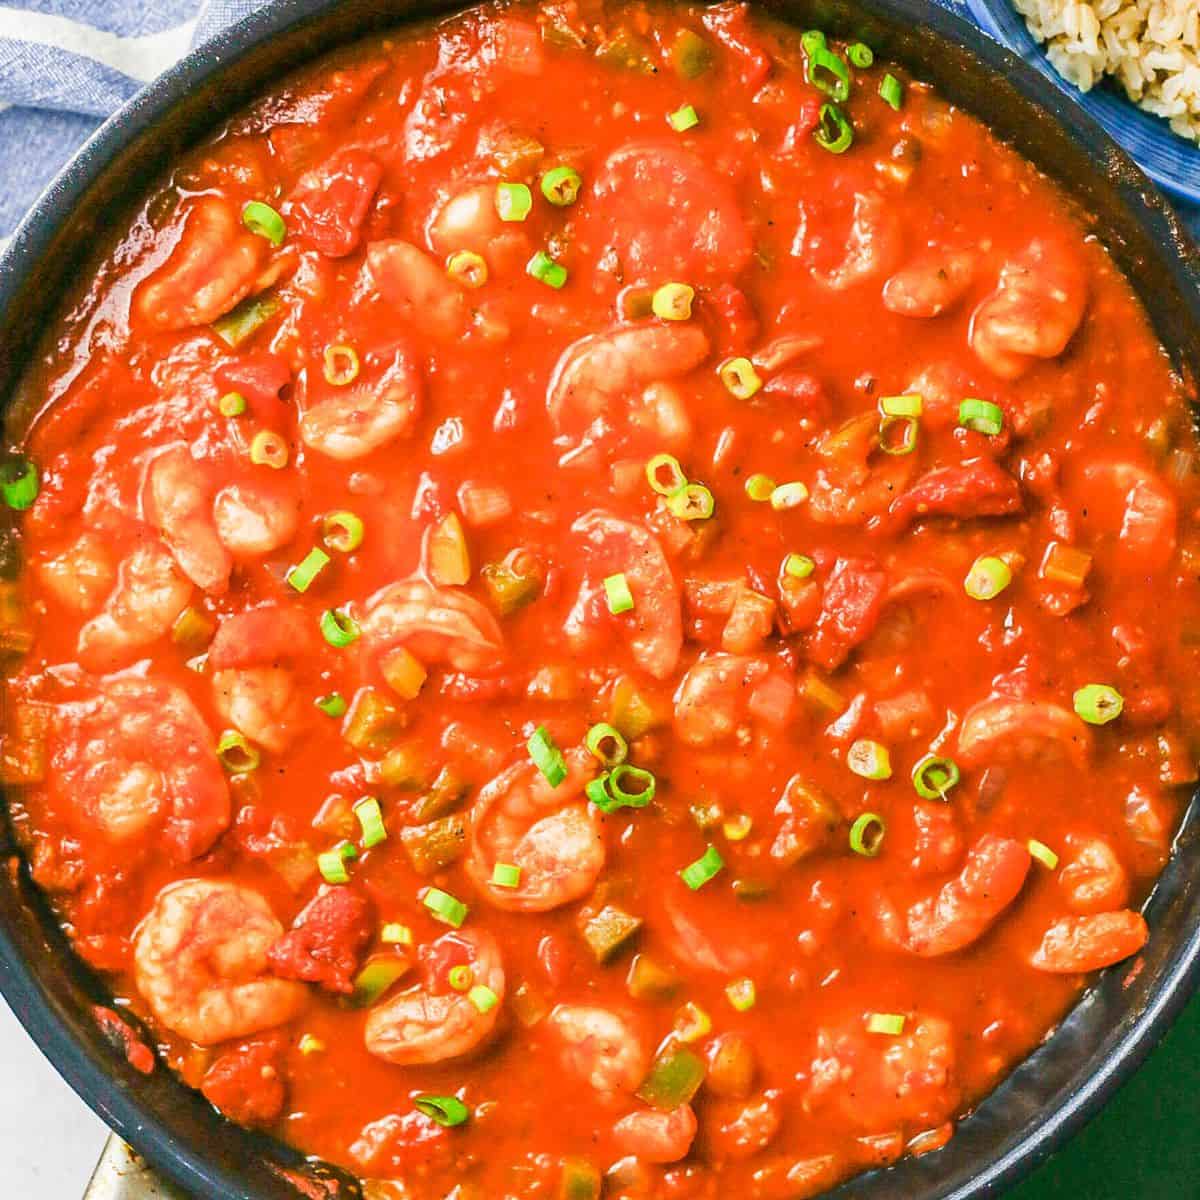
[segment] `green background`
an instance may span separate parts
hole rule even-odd
[[[1120,1091],[1086,1128],[1027,1180],[1007,1195],[1015,1200],[1195,1200],[1200,1196],[1200,997],[1194,999],[1139,1072]]]

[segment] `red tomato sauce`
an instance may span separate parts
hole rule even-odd
[[[281,85],[179,163],[105,253],[23,384],[10,435],[9,499],[2,643],[10,661],[3,771],[18,836],[77,949],[148,1028],[165,1060],[222,1111],[411,1197],[806,1197],[857,1171],[942,1146],[960,1119],[1045,1037],[1099,968],[1129,960],[1152,934],[1138,911],[1166,859],[1194,772],[1198,622],[1195,452],[1186,391],[1084,214],[979,124],[900,71],[724,3],[708,9],[563,3],[481,9],[359,45]]]

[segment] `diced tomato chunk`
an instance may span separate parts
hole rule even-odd
[[[890,511],[892,518],[902,523],[928,516],[946,516],[962,518],[1004,515],[1020,511],[1024,507],[1018,481],[990,459],[980,458],[956,467],[938,468],[921,477],[915,484],[893,502]]]
[[[254,1127],[268,1127],[282,1114],[286,1098],[286,1089],[281,1075],[283,1042],[279,1036],[268,1036],[247,1042],[221,1054],[205,1074],[199,1088],[207,1100],[235,1123]]]
[[[887,592],[888,575],[873,558],[839,558],[825,585],[822,610],[815,629],[808,639],[807,652],[811,659],[829,671],[841,665],[852,650],[866,640],[877,624]]]
[[[740,81],[747,89],[756,90],[764,83],[771,71],[772,60],[750,27],[749,11],[747,4],[726,2],[715,5],[706,10],[703,17],[704,24],[717,38],[737,56],[740,64]]]
[[[358,247],[366,217],[383,176],[383,170],[379,163],[362,149],[349,148],[338,151],[319,166],[302,176],[291,196],[287,213],[290,229],[322,253],[332,257],[344,257]]]
[[[371,905],[363,895],[349,887],[322,887],[317,895],[297,916],[291,929],[269,950],[268,959],[272,970],[281,977],[316,983],[332,992],[346,994],[351,993],[360,955],[371,937]]]

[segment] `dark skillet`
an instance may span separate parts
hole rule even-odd
[[[7,397],[39,333],[52,321],[59,298],[138,195],[185,148],[291,68],[370,31],[440,10],[404,0],[278,0],[186,59],[114,116],[64,170],[19,230],[0,266],[0,382]],[[1073,195],[1134,285],[1162,341],[1187,381],[1200,379],[1200,255],[1144,175],[1077,106],[1033,70],[964,22],[920,0],[771,0],[764,7],[779,17],[866,41],[987,123]],[[1157,1042],[1200,981],[1200,806],[1194,798],[1174,853],[1146,912],[1153,933],[1140,972],[1130,979],[1127,965],[1110,971],[1086,994],[1055,1034],[965,1121],[946,1149],[855,1179],[832,1195],[860,1200],[962,1200],[996,1196],[1046,1157],[1096,1112]],[[357,1184],[273,1142],[230,1125],[162,1068],[146,1079],[101,1034],[88,1012],[104,991],[73,955],[23,867],[0,878],[0,988],[26,1028],[80,1096],[168,1178],[206,1200],[286,1200],[360,1196]],[[3,850],[13,856],[11,834],[4,830]]]

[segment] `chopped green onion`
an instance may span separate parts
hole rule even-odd
[[[1074,712],[1086,722],[1095,725],[1102,725],[1112,721],[1121,715],[1124,703],[1122,695],[1113,687],[1103,684],[1088,684],[1076,691],[1073,697]]]
[[[568,166],[557,166],[546,172],[541,178],[540,187],[542,194],[548,202],[559,207],[569,206],[575,203],[582,187],[582,178],[576,170]]]
[[[923,395],[914,393],[882,397],[879,402],[879,409],[882,415],[887,416],[916,418],[921,416],[923,411]]]
[[[750,360],[744,357],[735,357],[724,362],[718,369],[719,378],[731,395],[738,399],[749,399],[759,391],[762,386],[762,381]]]
[[[397,956],[382,956],[373,959],[365,964],[353,981],[353,990],[348,1001],[350,1007],[363,1008],[371,1006],[383,996],[410,968],[409,960],[405,957]]]
[[[278,313],[280,301],[270,294],[246,299],[212,323],[212,331],[232,349],[237,349]]]
[[[337,648],[343,648],[355,642],[361,634],[361,630],[356,620],[344,611],[336,609],[324,610],[319,619],[319,628],[326,642]]]
[[[452,895],[437,887],[429,887],[422,897],[422,904],[435,918],[455,928],[461,928],[469,912],[468,906]]]
[[[495,991],[486,985],[477,985],[470,988],[467,997],[480,1014],[485,1014],[495,1008],[499,1002],[499,998]]]
[[[557,787],[567,778],[567,766],[562,752],[557,746],[544,726],[539,726],[529,738],[527,744],[528,754],[540,772],[553,787]]]
[[[359,376],[361,365],[357,351],[349,345],[338,344],[326,347],[323,352],[323,373],[326,380],[331,386],[340,387],[347,386]]]
[[[526,267],[526,271],[530,276],[555,289],[561,289],[567,281],[568,273],[566,269],[543,251],[539,249],[529,261]]]
[[[503,222],[521,222],[525,220],[532,208],[532,196],[528,186],[521,183],[502,182],[497,184],[495,196],[495,209]]]
[[[326,715],[332,718],[340,718],[346,713],[348,705],[345,697],[340,693],[335,691],[320,697],[315,701],[316,707]]]
[[[740,978],[729,983],[725,988],[725,992],[731,1006],[738,1012],[746,1012],[753,1008],[757,998],[755,982],[748,978]]]
[[[329,549],[342,553],[351,553],[361,545],[364,535],[364,522],[354,513],[343,509],[325,514],[322,520],[322,537],[325,544]]]
[[[871,1013],[867,1020],[867,1029],[868,1033],[898,1036],[902,1034],[905,1026],[906,1019],[904,1015],[885,1013]]]
[[[612,808],[629,807],[641,808],[647,806],[656,794],[657,780],[652,772],[623,762],[612,769],[607,778],[608,793],[612,800]]]
[[[349,873],[346,864],[358,858],[358,850],[350,841],[343,841],[331,849],[319,854],[317,858],[319,872],[329,884],[343,884],[349,882]]]
[[[857,42],[849,45],[847,49],[847,56],[851,64],[858,69],[866,69],[874,64],[874,55],[872,49],[864,43]]]
[[[381,807],[378,800],[373,797],[366,797],[353,805],[353,811],[359,822],[362,834],[361,842],[364,849],[369,849],[385,841],[388,835],[384,822]]]
[[[776,511],[785,511],[797,507],[809,497],[809,490],[803,482],[795,481],[776,486],[770,494],[770,505]]]
[[[999,435],[1003,429],[1004,415],[1003,410],[995,403],[975,398],[966,398],[960,402],[958,421],[962,427],[991,436]]]
[[[221,415],[231,418],[241,415],[245,412],[247,406],[245,396],[233,390],[219,398],[218,409]]]
[[[919,423],[914,417],[884,416],[879,423],[879,440],[880,448],[889,455],[898,456],[908,455],[915,451],[918,439]]]
[[[729,841],[738,842],[744,840],[749,834],[753,827],[753,820],[749,814],[741,813],[730,817],[722,823],[722,830],[725,836]]]
[[[852,824],[849,835],[849,843],[853,852],[866,857],[874,857],[878,855],[886,834],[886,824],[883,818],[876,813],[866,812],[859,815]]]
[[[839,103],[844,102],[850,97],[850,72],[845,62],[825,44],[815,45],[807,51],[808,63],[808,79],[810,83]]]
[[[242,223],[251,233],[264,238],[277,247],[285,241],[287,230],[284,220],[277,211],[268,204],[258,201],[249,201],[242,210]]]
[[[809,577],[815,569],[815,563],[812,558],[798,553],[789,553],[783,561],[783,573],[791,578],[803,579]]]
[[[964,580],[964,590],[969,597],[976,600],[985,601],[995,598],[1009,586],[1013,577],[1011,567],[1002,559],[995,556],[981,556],[974,561]]]
[[[608,767],[614,767],[624,762],[628,754],[628,744],[624,736],[613,726],[607,723],[598,723],[590,728],[585,739],[585,744],[590,753]]]
[[[40,484],[38,468],[31,460],[23,457],[16,457],[0,465],[0,491],[7,506],[17,511],[24,511],[30,508],[39,494]]]
[[[466,1122],[470,1114],[469,1108],[456,1096],[423,1094],[413,1098],[414,1108],[443,1127],[456,1127]]]
[[[701,857],[679,871],[679,875],[689,889],[695,891],[713,879],[725,866],[724,860],[715,846],[709,845]]]
[[[239,730],[226,730],[221,735],[217,744],[216,753],[223,767],[231,774],[242,774],[252,772],[259,766],[261,757],[259,752]]]
[[[889,750],[880,743],[869,739],[859,739],[852,744],[847,754],[847,766],[858,776],[872,780],[883,780],[891,777],[892,771]]]
[[[474,983],[474,971],[469,965],[459,964],[452,967],[447,974],[447,981],[452,989],[459,992],[466,992]]]
[[[301,562],[287,571],[285,579],[293,589],[300,593],[305,593],[317,577],[330,561],[329,555],[319,548],[313,547]]]
[[[770,500],[776,486],[774,480],[764,474],[759,473],[750,476],[745,482],[745,490],[748,497],[754,502],[764,502]]]
[[[690,483],[667,498],[667,506],[672,515],[680,519],[689,521],[707,519],[711,517],[715,509],[715,501],[710,489],[703,485],[695,483]]]
[[[1030,839],[1027,844],[1030,855],[1049,870],[1055,870],[1059,862],[1059,856],[1045,844],[1036,839]]]
[[[463,250],[450,255],[446,264],[447,275],[461,285],[471,289],[478,289],[486,283],[488,278],[488,269],[486,261],[481,255],[471,251]]]
[[[667,115],[667,121],[671,128],[677,132],[686,132],[699,124],[699,118],[694,106],[686,104]]]
[[[825,34],[819,30],[814,29],[805,31],[801,37],[801,45],[805,53],[810,55],[817,48],[827,45]]]
[[[603,812],[612,812],[618,807],[608,788],[608,775],[603,775],[589,781],[585,786],[585,794],[590,802],[594,804]]]
[[[903,89],[901,82],[889,72],[883,78],[879,87],[879,94],[885,103],[898,112],[902,105]]]
[[[411,946],[414,940],[411,928],[401,923],[391,922],[383,925],[380,931],[380,939],[383,943],[393,945]]]
[[[646,478],[652,490],[661,495],[669,497],[687,485],[687,478],[678,460],[672,455],[663,453],[654,456],[647,463],[645,469]]]
[[[653,294],[651,304],[653,314],[663,320],[672,321],[681,321],[689,319],[692,314],[692,305],[695,295],[694,289],[686,284],[671,281],[657,288]]]
[[[519,887],[521,881],[522,867],[508,863],[498,863],[494,865],[491,882],[494,886],[512,889]]]
[[[249,449],[249,457],[253,464],[266,466],[276,470],[283,469],[289,461],[289,450],[287,444],[281,435],[271,430],[261,430],[252,437]]]
[[[841,154],[850,148],[854,139],[853,126],[836,103],[828,102],[821,105],[818,124],[813,135],[817,144],[830,153]]]
[[[607,607],[612,614],[617,615],[633,610],[635,604],[625,573],[618,573],[607,577],[602,581],[606,595]]]
[[[912,771],[911,777],[914,788],[919,795],[926,799],[946,799],[946,793],[960,782],[960,771],[956,763],[950,758],[927,754],[917,762]]]

